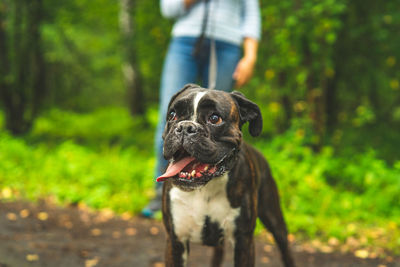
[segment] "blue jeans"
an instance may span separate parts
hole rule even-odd
[[[157,156],[156,177],[160,176],[167,166],[167,162],[163,156],[163,145],[162,134],[164,130],[166,114],[169,102],[172,96],[182,88],[186,83],[197,83],[204,87],[208,88],[209,56],[203,61],[196,59],[193,55],[193,51],[197,38],[193,37],[176,37],[171,40],[164,64],[161,81],[159,109],[159,120],[155,137],[155,143]],[[241,55],[241,51],[240,46],[216,40],[215,43],[217,59],[217,66],[216,89],[227,91],[232,89],[234,82],[232,76]],[[210,40],[206,39],[206,52],[209,53]]]

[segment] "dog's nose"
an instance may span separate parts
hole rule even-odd
[[[180,135],[182,134],[190,136],[193,135],[197,134],[198,130],[198,126],[194,123],[190,121],[183,121],[181,122],[180,122],[175,130],[176,133]]]

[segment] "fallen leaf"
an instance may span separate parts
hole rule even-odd
[[[288,241],[292,243],[293,242],[295,241],[295,236],[292,234],[288,234],[287,239],[288,237]]]
[[[104,209],[99,212],[99,213],[96,217],[95,221],[101,223],[106,222],[113,218],[114,216],[114,212],[110,209]]]
[[[312,240],[311,243],[315,248],[320,248],[322,244],[321,241],[314,239],[316,240]]]
[[[4,187],[6,188],[3,188],[1,192],[1,196],[6,199],[11,198],[12,196],[12,190],[8,187]]]
[[[264,245],[263,250],[266,252],[272,252],[273,248],[271,245]]]
[[[131,219],[132,217],[132,215],[128,212],[124,212],[121,216],[122,220],[127,221]]]
[[[324,253],[332,253],[334,249],[331,247],[326,245],[322,245],[320,248],[320,251]]]
[[[70,221],[65,221],[67,222],[63,222],[65,223],[63,224],[65,228],[70,229],[72,229],[73,225],[74,224]]]
[[[121,233],[119,231],[115,231],[112,233],[112,237],[116,239],[120,238],[121,237]]]
[[[363,259],[368,258],[369,254],[369,252],[368,251],[364,249],[359,249],[361,250],[356,250],[354,254],[356,257],[361,258]]]
[[[267,239],[270,243],[275,244],[275,238],[274,240],[273,235],[267,232],[266,235]]]
[[[102,232],[100,229],[96,228],[95,228],[91,230],[91,234],[94,236],[99,236],[103,233]]]
[[[374,259],[378,257],[378,254],[376,252],[372,252],[369,254],[369,258]]]
[[[95,258],[86,260],[85,263],[85,267],[93,267],[97,265],[99,261],[99,260],[96,256]]]
[[[21,213],[19,213],[21,218],[26,218],[30,215],[30,211],[26,209],[24,209],[19,212]]]
[[[17,219],[17,215],[14,213],[10,213],[12,212],[8,213],[7,214],[6,216],[8,220],[12,221],[16,221]]]
[[[26,256],[26,260],[30,262],[34,261],[38,261],[39,259],[39,255],[35,254],[27,254]]]
[[[330,237],[328,241],[328,244],[332,246],[338,246],[340,242],[339,241],[336,237]]]
[[[42,221],[46,221],[48,218],[49,217],[47,212],[39,212],[37,216],[38,219]]]
[[[150,228],[150,233],[153,235],[158,235],[159,231],[159,229],[158,228],[153,226],[153,227]]]
[[[79,202],[78,205],[77,205],[80,210],[88,210],[88,206],[84,203],[83,202]]]
[[[127,228],[126,230],[125,228],[125,232],[128,236],[132,236],[136,235],[137,231],[135,228]]]
[[[351,236],[346,239],[346,244],[351,247],[358,247],[360,243],[358,240],[353,237],[352,238]]]
[[[265,264],[269,263],[270,261],[271,260],[267,257],[265,256],[261,258],[261,262]]]

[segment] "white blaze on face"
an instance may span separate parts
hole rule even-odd
[[[202,98],[207,92],[200,92],[196,93],[196,94],[194,98],[193,105],[194,112],[192,117],[192,121],[196,121],[197,114],[197,110],[198,106],[199,103]]]

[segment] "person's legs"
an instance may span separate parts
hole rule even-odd
[[[216,90],[231,91],[233,87],[234,83],[232,76],[239,61],[241,56],[241,50],[240,46],[221,41],[215,40],[216,53],[217,59]],[[202,77],[205,88],[208,86],[209,66],[209,61],[207,61],[202,72]]]
[[[189,37],[172,38],[164,63],[161,80],[160,90],[159,113],[159,118],[155,136],[155,147],[157,160],[155,172],[155,177],[159,177],[165,169],[167,165],[167,161],[163,158],[163,145],[162,134],[164,130],[166,114],[169,102],[172,96],[186,84],[196,82],[198,75],[198,67],[192,55],[193,46],[196,39]],[[161,189],[162,183],[156,183],[156,198],[152,200],[146,208],[142,210],[142,214],[147,217],[152,217],[154,212],[160,209],[161,205]]]
[[[164,128],[166,114],[169,102],[172,96],[186,84],[196,82],[198,74],[198,68],[192,56],[192,49],[194,41],[194,38],[186,38],[174,38],[171,42],[164,64],[163,68],[160,91],[159,120],[155,139],[158,163],[156,171],[157,177],[161,175],[165,168],[167,163],[162,154],[162,135]]]

